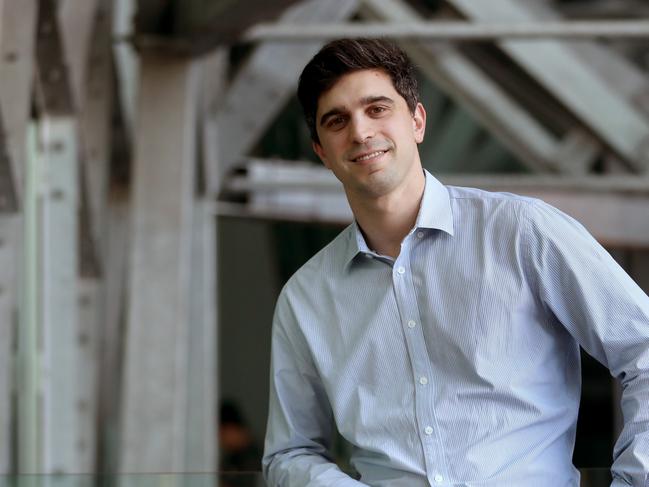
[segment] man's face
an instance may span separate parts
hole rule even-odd
[[[362,70],[345,75],[329,90],[319,97],[316,118],[316,127],[320,142],[312,145],[326,167],[330,169],[342,183],[347,193],[359,197],[380,197],[399,189],[405,189],[414,178],[421,177],[421,166],[417,146],[423,140],[425,128],[425,112],[422,105],[418,104],[413,115],[409,110],[406,101],[395,89],[389,76],[381,70]]]

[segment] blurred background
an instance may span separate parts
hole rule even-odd
[[[645,290],[649,287],[649,6],[641,0],[0,0],[0,474],[41,474],[258,471],[266,422],[271,321],[275,298],[290,275],[352,220],[339,183],[316,161],[294,92],[302,67],[329,38],[384,34],[398,42],[415,61],[428,120],[426,139],[420,149],[424,166],[445,183],[538,196],[580,220]],[[619,387],[607,370],[584,353],[582,398],[574,462],[579,468],[609,467],[620,424]],[[344,468],[348,445],[339,437],[334,450]]]

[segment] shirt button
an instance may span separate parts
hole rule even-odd
[[[418,231],[416,235],[419,239],[423,238],[424,234],[424,232],[422,231]]]
[[[433,428],[429,426],[427,426],[424,431],[425,431],[426,435],[431,435],[433,432]]]
[[[400,266],[397,270],[398,273],[400,274],[404,274],[405,272],[405,268],[402,266]]]
[[[416,326],[416,322],[414,320],[410,320],[407,322],[407,326],[410,328],[414,328]]]
[[[426,385],[428,383],[428,379],[426,377],[422,376],[423,377],[420,377],[419,381],[421,385]]]
[[[443,476],[439,475],[435,475],[434,479],[436,483],[442,483],[444,479]]]

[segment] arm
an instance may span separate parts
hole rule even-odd
[[[329,453],[333,431],[333,419],[328,399],[312,360],[306,343],[297,326],[297,322],[284,295],[280,295],[273,322],[269,411],[263,462],[264,477],[270,487],[318,487],[322,486],[353,487],[364,485],[343,473],[333,461]]]
[[[527,216],[530,275],[534,279],[542,303],[555,316],[586,351],[609,369],[612,375],[620,380],[623,390],[621,405],[624,417],[624,426],[614,448],[613,486],[649,487],[649,298],[579,223],[555,209],[539,202],[532,205]]]

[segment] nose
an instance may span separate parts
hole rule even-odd
[[[350,133],[354,143],[364,143],[375,135],[371,120],[368,120],[364,117],[358,116],[360,117],[353,117],[350,122]]]

